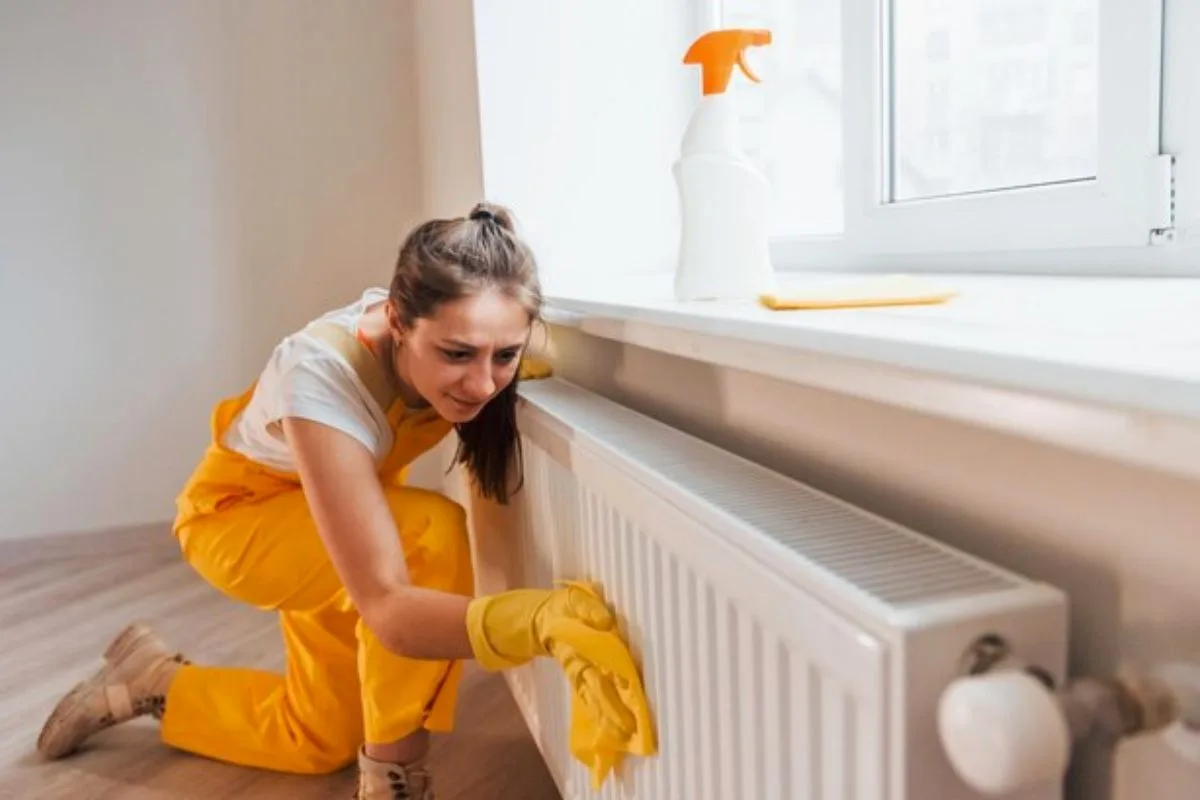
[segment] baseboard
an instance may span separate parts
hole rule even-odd
[[[178,553],[178,546],[172,533],[170,520],[90,531],[55,533],[34,537],[0,540],[0,567],[9,568],[68,558],[97,558],[143,552],[173,555]]]

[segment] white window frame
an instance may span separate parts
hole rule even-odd
[[[1160,150],[1163,26],[1163,0],[1099,0],[1099,131],[1097,177],[1084,181],[890,202],[889,147],[890,24],[893,0],[842,0],[843,130],[845,181],[843,234],[831,237],[783,237],[771,242],[777,262],[788,266],[859,267],[934,265],[949,260],[962,270],[990,261],[1010,267],[1016,253],[1039,253],[1047,260],[1113,247],[1112,255],[1171,239],[1173,216],[1171,198],[1173,161]],[[721,20],[720,0],[704,0],[713,19]]]

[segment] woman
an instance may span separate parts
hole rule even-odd
[[[252,767],[311,774],[336,771],[359,760],[359,798],[433,798],[425,762],[429,732],[450,729],[464,658],[497,670],[555,653],[548,626],[568,618],[611,630],[613,620],[599,598],[577,588],[514,591],[472,601],[473,579],[464,511],[442,495],[403,486],[405,467],[455,429],[460,440],[457,457],[483,495],[504,502],[519,483],[519,442],[516,419],[518,371],[541,301],[534,259],[503,208],[480,203],[466,218],[430,221],[414,229],[401,249],[389,291],[369,290],[354,304],[330,312],[281,342],[251,390],[218,404],[212,416],[213,440],[180,496],[174,530],[185,559],[207,580],[234,599],[279,613],[287,652],[286,674],[198,666],[168,649],[144,624],[131,625],[108,646],[105,666],[59,702],[38,739],[39,750],[50,759],[67,755],[98,730],[148,713],[160,719],[163,742],[196,754]]]

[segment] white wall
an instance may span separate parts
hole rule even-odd
[[[414,9],[415,68],[420,158],[424,191],[422,213],[426,216],[452,217],[464,214],[483,197],[478,91],[476,69],[473,0],[415,0]]]
[[[277,337],[327,306],[354,298],[366,285],[388,282],[396,246],[420,208],[414,105],[411,10],[396,0],[331,3],[291,0],[108,0],[43,0],[0,4],[0,331],[5,375],[0,383],[0,539],[169,519],[176,494],[207,441],[209,408],[219,397],[248,385]]]

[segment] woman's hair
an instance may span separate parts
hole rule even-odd
[[[466,217],[429,220],[413,230],[401,247],[389,293],[402,324],[409,328],[419,319],[433,315],[440,305],[495,287],[515,299],[529,314],[531,323],[540,318],[542,299],[535,259],[529,247],[517,236],[511,212],[498,205],[478,203]],[[520,438],[516,422],[518,379],[514,380],[482,409],[472,421],[455,425],[460,441],[454,464],[464,464],[482,495],[503,503],[522,485]]]

